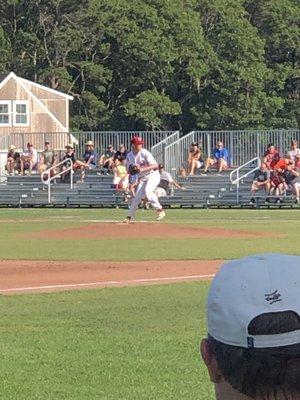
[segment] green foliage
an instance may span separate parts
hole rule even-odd
[[[14,70],[17,74],[73,95],[71,124],[74,129],[182,129],[186,131],[197,128],[206,129],[230,129],[288,127],[300,127],[300,47],[300,5],[298,0],[149,0],[33,0],[3,0],[0,4],[0,47],[1,51],[0,72]]]
[[[130,99],[127,105],[125,105],[125,115],[134,117],[139,120],[142,120],[147,128],[151,128],[152,130],[167,129],[168,125],[166,120],[164,120],[167,116],[178,115],[182,112],[179,104],[175,102],[172,102],[170,98],[164,94],[160,94],[155,90],[150,90],[142,92],[133,99]]]

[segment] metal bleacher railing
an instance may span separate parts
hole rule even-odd
[[[189,150],[191,143],[197,142],[202,149],[204,157],[211,155],[217,141],[221,140],[229,151],[230,157],[230,167],[237,167],[244,164],[255,157],[261,157],[265,151],[269,143],[274,143],[282,153],[290,148],[291,139],[300,141],[300,130],[259,130],[245,131],[193,131],[170,144],[166,146],[164,150],[165,168],[169,172],[175,177],[180,168],[187,168],[186,164]]]
[[[179,140],[180,136],[180,131],[176,131],[161,141],[151,147],[151,152],[155,159],[158,163],[165,163],[165,147]]]
[[[242,165],[233,170],[230,174],[230,180],[232,185],[235,185],[236,189],[236,201],[238,205],[239,203],[239,195],[240,183],[243,179],[247,177],[260,168],[261,163],[261,159],[259,157],[255,157]],[[245,168],[246,170],[247,171],[242,172]]]
[[[44,150],[44,144],[46,140],[51,142],[53,148],[57,151],[63,150],[66,144],[72,142],[76,140],[72,134],[73,133],[61,132],[39,132],[35,133],[13,133],[5,135],[0,138],[0,181],[3,181],[5,174],[5,167],[7,155],[8,150],[10,145],[14,145],[17,147],[17,151],[21,153],[25,150],[28,142],[32,142],[39,153]]]
[[[109,144],[113,144],[114,148],[118,148],[120,144],[124,144],[128,148],[130,148],[130,141],[133,135],[139,135],[144,139],[145,147],[150,148],[160,142],[168,139],[168,137],[174,137],[175,141],[179,136],[179,132],[169,131],[100,131],[96,132],[72,132],[68,133],[64,132],[52,132],[30,133],[13,133],[0,137],[0,180],[5,174],[5,167],[7,152],[10,145],[15,145],[19,152],[23,152],[28,142],[32,142],[39,153],[44,149],[44,144],[45,140],[48,140],[56,151],[60,151],[64,150],[66,144],[71,143],[75,144],[76,155],[80,158],[84,152],[86,142],[90,140],[94,143],[96,151],[100,153],[104,152],[107,148]],[[171,143],[173,141],[167,141],[167,143]]]
[[[73,163],[71,159],[66,159],[53,166],[45,171],[41,174],[41,180],[43,184],[47,186],[48,194],[48,202],[50,205],[51,201],[51,182],[56,180],[58,178],[65,174],[70,173],[70,189],[73,189],[73,177],[74,173],[73,168]],[[65,167],[64,171],[56,172],[58,167],[63,166],[61,165],[65,165]]]
[[[128,150],[131,146],[130,144],[131,138],[136,135],[137,135],[143,138],[146,148],[150,149],[151,148],[158,143],[166,139],[170,136],[174,134],[174,131],[104,131],[102,132],[71,132],[77,141],[76,151],[78,155],[84,154],[85,144],[90,139],[94,144],[95,148],[99,153],[103,152],[107,149],[110,144],[114,146],[115,149],[119,147],[123,143]]]

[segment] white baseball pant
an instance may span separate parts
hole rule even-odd
[[[141,181],[138,186],[136,192],[135,196],[132,201],[128,214],[129,217],[133,217],[138,207],[142,200],[142,199],[146,197],[154,209],[158,210],[162,208],[161,204],[159,203],[157,195],[155,194],[155,190],[158,185],[160,181],[160,175],[159,171],[155,171],[148,175],[148,179],[145,181]]]

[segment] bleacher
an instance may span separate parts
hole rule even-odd
[[[99,175],[99,171],[88,171],[84,183],[75,183],[74,188],[70,190],[70,184],[61,183],[59,179],[51,185],[51,204],[48,203],[48,197],[47,186],[42,183],[39,175],[23,176],[9,176],[6,182],[0,185],[0,207],[7,207],[118,207],[127,208],[128,204],[124,202],[124,194],[115,190],[112,184],[112,175]],[[231,185],[229,177],[230,169],[219,176],[214,172],[203,176],[199,174],[192,177],[185,178],[179,177],[177,181],[187,189],[183,191],[176,189],[167,196],[160,199],[162,204],[166,208],[265,208],[300,208],[295,199],[290,193],[280,199],[275,196],[268,196],[264,191],[258,192],[253,201],[250,190],[252,180],[251,176],[241,181],[237,199],[236,187]],[[79,175],[75,174],[74,183],[79,179]]]

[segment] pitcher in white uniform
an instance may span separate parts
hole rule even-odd
[[[131,165],[137,165],[139,168],[139,181],[135,196],[132,201],[128,214],[124,222],[126,223],[130,223],[139,205],[143,198],[147,197],[148,200],[157,213],[156,221],[165,218],[165,212],[159,202],[155,191],[160,181],[160,175],[157,162],[149,151],[143,148],[143,139],[137,135],[131,139],[132,150],[127,154],[126,163],[127,168]]]

